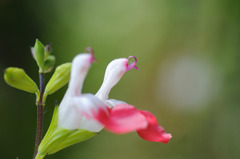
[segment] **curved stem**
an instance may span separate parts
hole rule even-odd
[[[45,90],[44,85],[44,74],[42,73],[41,72],[39,76],[40,80],[40,97],[38,102],[37,100],[37,123],[36,136],[35,147],[33,159],[35,159],[36,156],[38,151],[39,144],[41,143],[42,137],[43,120],[44,104],[42,101],[43,100],[44,88]]]

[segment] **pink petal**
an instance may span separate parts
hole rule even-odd
[[[114,133],[121,134],[130,132],[135,131],[141,129],[143,129],[147,127],[147,123],[146,119],[142,113],[133,106],[126,104],[118,104],[120,105],[116,105],[113,109],[109,109],[109,115],[108,117],[104,111],[105,110],[100,110],[96,115],[95,113],[95,118],[101,123],[105,126],[106,129]]]
[[[148,124],[147,128],[139,130],[137,132],[140,137],[146,140],[154,142],[159,142],[168,143],[172,136],[171,134],[166,133],[162,127],[158,125],[157,121],[155,116],[149,112],[145,111],[140,111],[145,117],[148,123]]]

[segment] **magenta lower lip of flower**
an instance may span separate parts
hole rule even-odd
[[[159,125],[158,124],[156,119],[154,115],[149,112],[136,109],[135,107],[127,104],[119,104],[112,108],[114,109],[109,109],[109,115],[107,115],[105,111],[101,109],[100,108],[98,112],[93,112],[93,113],[95,117],[100,123],[104,125],[106,129],[114,133],[118,134],[122,134],[134,131],[137,131],[138,135],[142,138],[148,141],[157,142],[168,143],[171,137],[172,137],[171,134],[166,133],[163,128]]]
[[[143,129],[137,131],[138,135],[142,138],[149,141],[156,142],[168,143],[169,141],[172,137],[172,135],[165,132],[165,130],[160,126],[158,124],[156,117],[151,113],[147,111],[141,111],[140,109],[140,111],[145,117],[148,123],[148,124],[147,128]]]
[[[95,114],[96,119],[105,126],[106,129],[114,133],[119,134],[123,134],[137,130],[146,128],[147,126],[147,122],[144,116],[133,106],[127,105],[128,104],[123,104],[117,106],[112,109],[109,109],[109,115],[107,115],[105,111],[102,109],[99,110],[98,114]]]
[[[134,59],[134,62],[132,64],[128,64],[126,72],[127,71],[128,71],[134,68],[134,69],[138,70],[140,69],[136,66],[137,60],[138,59],[134,56],[130,56],[129,55],[128,60],[132,58]]]

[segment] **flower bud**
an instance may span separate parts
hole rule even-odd
[[[51,55],[47,57],[44,63],[44,73],[47,73],[51,71],[55,63],[55,57]]]
[[[35,59],[40,69],[41,74],[43,71],[44,63],[45,49],[43,44],[37,39],[36,40],[34,47],[34,53]]]
[[[43,94],[48,95],[49,95],[55,92],[59,89],[63,87],[66,83],[67,84],[70,78],[71,63],[67,63],[63,64],[57,67],[53,75],[46,86],[45,93]]]
[[[46,60],[47,58],[52,51],[51,44],[52,43],[50,43],[46,45],[45,48],[45,53],[44,56]]]
[[[4,74],[4,78],[6,82],[6,83],[15,88],[32,93],[34,93],[38,92],[38,88],[34,81],[27,75],[23,69],[12,67],[10,67],[6,69]]]

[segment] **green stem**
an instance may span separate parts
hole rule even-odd
[[[44,74],[42,73],[40,73],[40,97],[38,101],[37,102],[37,123],[36,136],[35,147],[33,159],[36,159],[34,158],[38,156],[36,156],[38,151],[39,144],[41,143],[42,137],[43,120],[44,106],[44,104],[42,100],[43,99],[44,89],[45,89],[44,86]],[[44,157],[43,155],[42,159]],[[40,157],[39,159],[41,159]]]

